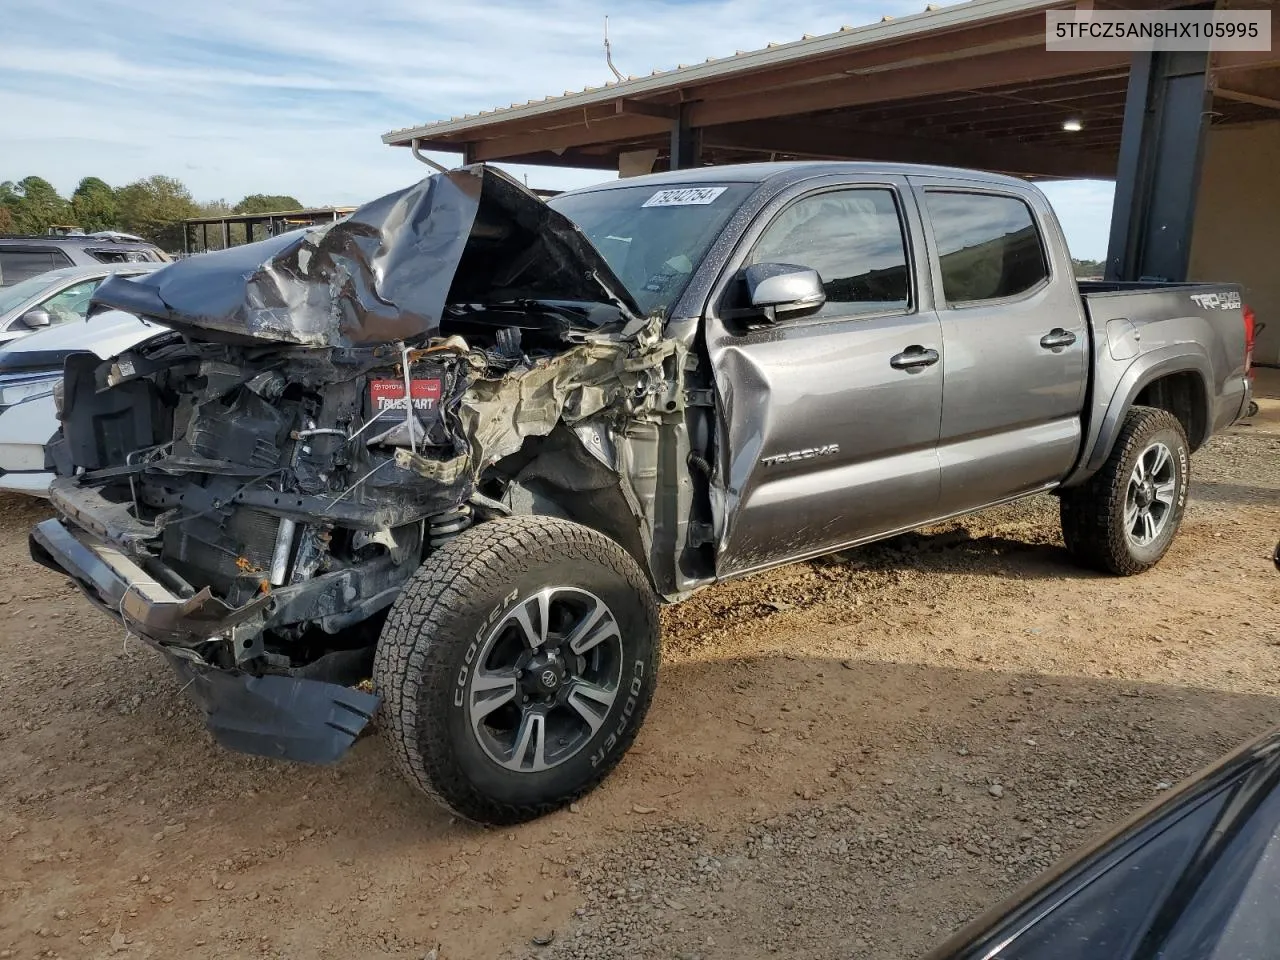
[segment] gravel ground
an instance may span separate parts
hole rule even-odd
[[[453,822],[396,780],[377,740],[363,741],[336,767],[302,768],[228,754],[213,746],[165,667],[53,576],[23,561],[25,530],[44,513],[37,503],[0,497],[0,560],[17,574],[0,587],[0,958],[56,957],[587,958],[893,957],[918,954],[1049,865],[1225,751],[1280,720],[1280,581],[1267,559],[1280,530],[1280,406],[1268,406],[1264,419],[1216,440],[1193,461],[1196,484],[1182,534],[1158,569],[1135,579],[1100,578],[1075,569],[1063,555],[1052,498],[1038,498],[874,547],[720,586],[663,613],[664,665],[658,698],[638,742],[613,777],[574,808],[513,830],[482,830]]]

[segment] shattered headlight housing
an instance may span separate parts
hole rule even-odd
[[[62,380],[62,373],[57,373],[0,380],[0,406],[10,406],[51,395]]]

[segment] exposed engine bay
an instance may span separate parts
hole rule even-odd
[[[661,317],[643,318],[607,266],[574,226],[500,173],[479,166],[441,175],[360,209],[349,220],[179,262],[145,279],[102,284],[94,303],[159,320],[170,331],[106,363],[84,354],[70,358],[57,400],[62,429],[46,452],[57,473],[49,498],[67,522],[45,521],[32,534],[33,557],[70,575],[131,632],[163,650],[181,674],[200,678],[212,725],[218,702],[236,699],[236,719],[219,738],[254,752],[267,752],[241,729],[245,696],[262,697],[270,714],[318,687],[270,689],[252,684],[275,678],[349,685],[366,676],[383,616],[426,555],[473,524],[508,514],[546,513],[604,530],[643,563],[664,554],[684,526],[663,518],[681,507],[658,483],[662,456],[686,457],[685,346],[663,337]],[[336,755],[340,747],[269,748],[303,759]],[[373,704],[351,701],[346,708],[367,716]],[[213,689],[237,677],[230,693]]]
[[[572,436],[575,426],[598,438],[674,411],[681,356],[650,324],[628,337],[563,329],[563,315],[525,308],[519,313],[471,307],[450,311],[449,326],[473,334],[428,340],[424,345],[327,348],[203,343],[174,334],[104,364],[85,356],[69,363],[62,400],[63,434],[49,450],[64,479],[54,482],[53,503],[129,553],[134,561],[183,600],[206,593],[226,607],[219,615],[176,623],[155,640],[188,648],[206,662],[226,666],[253,661],[263,670],[301,669],[344,642],[366,647],[358,637],[334,641],[389,606],[426,551],[479,519],[520,509],[519,492],[546,445],[579,446],[583,480],[595,472],[588,459],[604,445]],[[633,482],[628,484],[637,529],[650,525]]]

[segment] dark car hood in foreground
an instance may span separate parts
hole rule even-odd
[[[1097,842],[1056,865],[1001,904],[985,912],[928,955],[924,960],[1074,960],[1097,957],[1112,960],[1166,960],[1276,956],[1274,945],[1280,941],[1280,919],[1274,910],[1275,879],[1280,869],[1273,851],[1280,826],[1280,728],[1244,745],[1158,799]]]
[[[96,291],[93,303],[159,319],[178,330],[317,346],[338,346],[416,340],[437,334],[446,303],[492,303],[531,299],[601,302],[615,305],[630,318],[640,311],[602,257],[573,223],[497,169],[476,165],[436,175],[364,205],[341,221],[183,260],[134,281],[107,280]]]

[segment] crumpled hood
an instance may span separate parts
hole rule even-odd
[[[93,303],[159,319],[175,329],[207,338],[257,339],[313,346],[339,346],[418,340],[438,334],[446,303],[505,303],[524,298],[610,303],[632,320],[641,312],[597,250],[574,224],[502,172],[480,164],[433,176],[364,205],[344,220],[182,260],[131,282],[110,278],[95,291]]]

